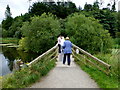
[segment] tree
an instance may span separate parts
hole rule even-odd
[[[67,35],[68,36],[70,37],[72,42],[78,46],[92,53],[95,52],[103,51],[106,52],[108,48],[111,48],[112,46],[112,41],[110,35],[107,30],[104,30],[102,26],[103,25],[100,25],[98,21],[91,17],[85,17],[85,16],[81,14],[76,13],[73,15],[68,16],[67,20],[65,24],[65,31]]]
[[[56,17],[51,14],[46,15],[46,13],[45,13],[40,16],[35,16],[31,18],[31,22],[24,22],[24,23],[21,29],[24,36],[25,37],[21,39],[19,45],[20,45],[19,49],[24,49],[22,50],[37,52],[41,53],[41,54],[49,49],[53,46],[54,46],[58,35],[60,34],[60,24]]]
[[[12,17],[8,17],[7,19],[2,21],[2,28],[8,31],[10,26],[12,25],[13,19]]]
[[[115,6],[116,4],[115,0],[114,0],[114,4],[112,6],[112,11],[115,11],[116,10]]]
[[[5,16],[6,18],[11,17],[12,14],[11,13],[9,5],[7,5],[5,13]]]
[[[41,16],[44,12],[47,13],[49,12],[49,8],[48,8],[47,4],[40,2],[36,3],[34,3],[31,7],[30,11],[29,9],[29,14],[32,16],[37,15]]]
[[[23,23],[22,18],[23,17],[19,16],[15,18],[14,17],[14,21],[9,29],[9,37],[12,37],[21,38],[22,36],[20,28],[21,28]]]
[[[98,0],[96,0],[93,5],[93,10],[98,10],[99,8],[99,4]]]
[[[9,28],[12,24],[13,18],[10,16],[13,14],[11,14],[9,5],[8,4],[6,8],[5,15],[6,19],[2,21],[2,28],[6,30],[9,30]]]
[[[118,38],[120,38],[120,11],[118,11],[117,20],[117,28],[116,37]],[[120,44],[120,41],[119,42]],[[120,39],[119,39],[119,40],[120,40]]]
[[[120,11],[119,11],[117,16],[118,20],[118,32],[120,32]]]
[[[93,10],[93,6],[91,4],[87,4],[87,2],[84,6],[84,11],[92,11]]]
[[[67,2],[69,6],[68,7],[71,12],[69,13],[73,13],[78,11],[76,6],[75,3],[71,2]]]
[[[39,16],[45,12],[47,14],[49,12],[55,15],[59,18],[65,19],[67,16],[73,13],[78,11],[76,7],[75,3],[69,2],[56,2],[58,3],[52,2],[42,2],[40,3],[39,1],[38,3],[34,3],[30,10],[29,11],[29,12],[31,16],[38,15],[39,15]]]
[[[104,10],[100,10],[100,14],[98,15],[96,15],[98,16],[94,18],[101,20],[100,21],[100,22],[106,30],[109,30],[109,34],[110,33],[112,37],[115,37],[115,34],[117,30],[117,20],[116,13],[112,12],[108,9]]]

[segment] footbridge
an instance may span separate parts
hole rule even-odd
[[[73,45],[71,59],[71,64],[70,66],[64,65],[62,64],[62,60],[60,60],[60,54],[58,52],[58,46],[56,43],[56,45],[38,57],[28,64],[28,66],[32,66],[31,65],[39,62],[42,58],[47,56],[48,57],[50,61],[55,60],[56,64],[55,68],[50,71],[46,76],[41,79],[36,83],[30,86],[30,88],[98,88],[98,86],[95,81],[90,78],[88,74],[81,69],[75,62],[78,62],[85,65],[89,65],[87,66],[98,68],[96,69],[106,74],[107,75],[109,75],[110,71],[110,68],[111,66],[103,61],[92,55],[86,51],[82,49],[74,44]]]

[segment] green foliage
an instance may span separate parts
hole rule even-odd
[[[120,33],[120,10],[117,15],[118,25],[118,32]],[[120,38],[120,34],[119,35]]]
[[[29,45],[27,40],[29,39],[26,37],[25,38],[21,38],[19,42],[19,46],[18,50],[23,50],[28,51],[29,50],[29,46],[30,42]]]
[[[3,29],[2,30],[2,37],[6,38],[8,35],[9,34],[7,30]]]
[[[87,2],[84,6],[84,10],[87,11],[92,11],[93,7],[91,4],[87,4]]]
[[[116,44],[120,45],[120,38],[116,38],[114,39]]]
[[[55,42],[57,37],[60,33],[60,24],[58,20],[51,14],[47,15],[45,13],[40,16],[35,16],[31,18],[31,22],[25,22],[22,27],[21,29],[23,34],[25,37],[22,39],[21,39],[19,44],[21,49],[23,48],[24,50],[29,51],[38,52],[42,53],[46,51],[51,48],[51,47],[55,45]]]
[[[44,57],[36,63],[31,65],[30,67],[23,68],[19,71],[17,71],[11,74],[12,75],[4,76],[3,79],[3,85],[2,83],[3,88],[23,88],[27,87],[32,84],[39,80],[41,77],[46,75],[55,65],[55,60],[50,61],[50,58],[47,57],[50,55],[46,55],[48,56]]]
[[[49,12],[55,15],[60,18],[64,19],[65,18],[70,14],[78,11],[75,4],[71,2],[56,2],[58,3],[50,2],[40,2],[42,3],[38,2],[36,3],[34,3],[29,11],[29,14],[33,16],[34,15],[39,15],[39,16],[43,14],[44,13],[48,13]]]
[[[119,25],[120,27],[119,23],[120,19],[119,21],[119,12],[116,12],[114,7],[116,3],[114,1],[112,7],[111,6],[112,10],[111,10],[108,8],[100,9],[99,7],[100,3],[96,0],[93,4],[94,5],[90,4],[87,4],[87,2],[84,6],[84,9],[82,10],[77,9],[75,3],[71,2],[56,2],[58,3],[52,2],[40,2],[42,3],[38,2],[34,3],[29,10],[29,12],[24,14],[25,15],[18,16],[13,19],[11,16],[10,9],[8,5],[6,9],[7,18],[6,19],[2,21],[2,29],[6,29],[3,32],[3,36],[11,37],[15,37],[20,38],[22,37],[21,33],[20,28],[22,24],[22,22],[28,21],[30,22],[31,20],[29,19],[35,15],[40,16],[44,13],[44,12],[48,14],[49,12],[53,14],[54,15],[55,15],[59,18],[65,19],[67,16],[72,14],[76,12],[81,12],[79,13],[85,14],[86,17],[95,17],[93,18],[98,19],[103,26],[104,29],[109,30],[109,34],[110,33],[112,37],[116,37],[116,35],[118,35],[120,30],[119,29]],[[19,20],[16,20],[16,18],[18,19],[19,17]],[[118,19],[117,17],[118,15]]]
[[[39,3],[34,3],[29,11],[29,12],[32,16],[37,15],[41,16],[43,13],[48,13],[49,11],[49,9],[47,5],[43,3],[37,2]]]
[[[112,49],[112,52],[111,53],[103,54],[102,53],[94,55],[95,56],[101,60],[102,60],[107,63],[111,65],[111,75],[113,75],[117,77],[118,77],[119,71],[118,70],[119,62],[118,64],[119,55],[119,51],[120,53],[119,49]]]
[[[10,17],[6,18],[6,19],[2,21],[2,28],[8,31],[10,26],[12,25],[13,19],[12,17]]]
[[[99,8],[99,4],[98,0],[96,0],[93,5],[93,10],[96,10],[96,12]]]
[[[103,9],[105,8],[101,9],[99,9],[99,4],[98,0],[96,0],[96,3],[95,1],[93,5],[91,4],[87,4],[87,2],[84,6],[84,10],[80,13],[84,13],[85,15],[85,16],[89,17],[90,16],[95,17],[93,18],[98,19],[103,26],[104,29],[109,30],[109,34],[110,33],[112,37],[115,37],[115,33],[117,32],[117,26],[118,28],[117,23],[117,12],[115,12],[115,7],[113,11],[113,9],[111,10],[107,8]],[[115,2],[114,1],[113,8],[115,6]]]
[[[114,0],[114,4],[112,6],[112,11],[115,11],[116,10],[115,6],[116,4],[115,0]]]
[[[10,8],[8,4],[6,8],[5,15],[6,19],[2,21],[2,27],[3,29],[8,30],[11,25],[12,25],[13,19],[11,16]]]
[[[115,38],[114,41],[114,47],[113,48],[119,49],[120,47],[120,38]]]
[[[29,16],[26,12],[26,14],[19,16],[15,17],[14,19],[11,17],[9,17],[2,21],[2,33],[3,31],[2,36],[5,37],[10,37],[19,38],[19,40],[22,36],[22,34],[20,28],[21,28],[24,21],[29,21],[30,15]]]
[[[20,29],[22,25],[22,23],[23,23],[21,18],[16,18],[18,19],[14,19],[14,21],[9,29],[9,37],[12,37],[21,38],[22,34],[21,36],[21,30]]]
[[[111,48],[112,46],[112,40],[109,33],[108,32],[108,31],[103,29],[102,25],[100,25],[98,21],[91,17],[85,17],[85,16],[81,14],[76,13],[68,17],[65,25],[65,31],[69,37],[70,37],[72,42],[78,46],[89,52],[93,53],[94,51],[94,53],[99,51],[104,52],[106,52],[108,48]]]
[[[18,44],[19,40],[20,39],[14,38],[0,38],[0,43],[4,43],[8,44],[9,43]]]
[[[110,75],[106,75],[106,74],[99,70],[95,67],[93,66],[88,65],[90,64],[85,65],[80,61],[75,58],[75,62],[79,65],[80,65],[81,68],[90,75],[90,77],[96,81],[100,88],[118,88],[119,83],[118,80],[118,73],[119,75],[118,66],[119,66],[118,61],[118,55],[116,51],[114,49],[111,54],[99,54],[95,55],[95,56],[104,61],[110,64],[111,66],[111,70]]]
[[[109,30],[109,32],[111,35],[111,36],[115,37],[115,34],[117,30],[117,15],[116,17],[117,13],[115,12],[111,12],[111,11],[107,9],[108,10],[99,10],[96,14],[96,12],[93,13],[94,17],[99,20],[102,25],[103,25],[104,29]]]

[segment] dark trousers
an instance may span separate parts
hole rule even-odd
[[[58,52],[61,53],[61,46],[62,45],[58,44]]]
[[[64,54],[63,63],[64,65],[66,61],[66,57],[67,57],[67,61],[69,66],[71,61],[70,58],[70,53],[66,54]]]

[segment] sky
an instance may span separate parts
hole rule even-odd
[[[5,12],[7,5],[9,5],[12,15],[13,18],[20,15],[25,13],[28,12],[29,4],[31,5],[35,2],[42,1],[44,0],[31,0],[31,3],[29,3],[29,0],[0,0],[0,24],[4,18],[5,20]],[[93,4],[94,1],[97,1],[95,0],[71,0],[72,2],[76,4],[77,8],[79,6],[83,7],[81,8],[83,9],[85,3],[87,2],[89,4]],[[101,7],[106,7],[109,2],[114,0],[102,0],[103,2],[103,6]],[[117,5],[116,3],[116,8],[118,11],[118,5],[119,7],[119,11],[120,9],[120,0],[118,0]],[[66,0],[58,0],[61,1],[68,1]],[[55,0],[53,1],[58,1],[56,0]],[[119,1],[119,6],[118,4]],[[99,1],[101,0],[98,0]]]

